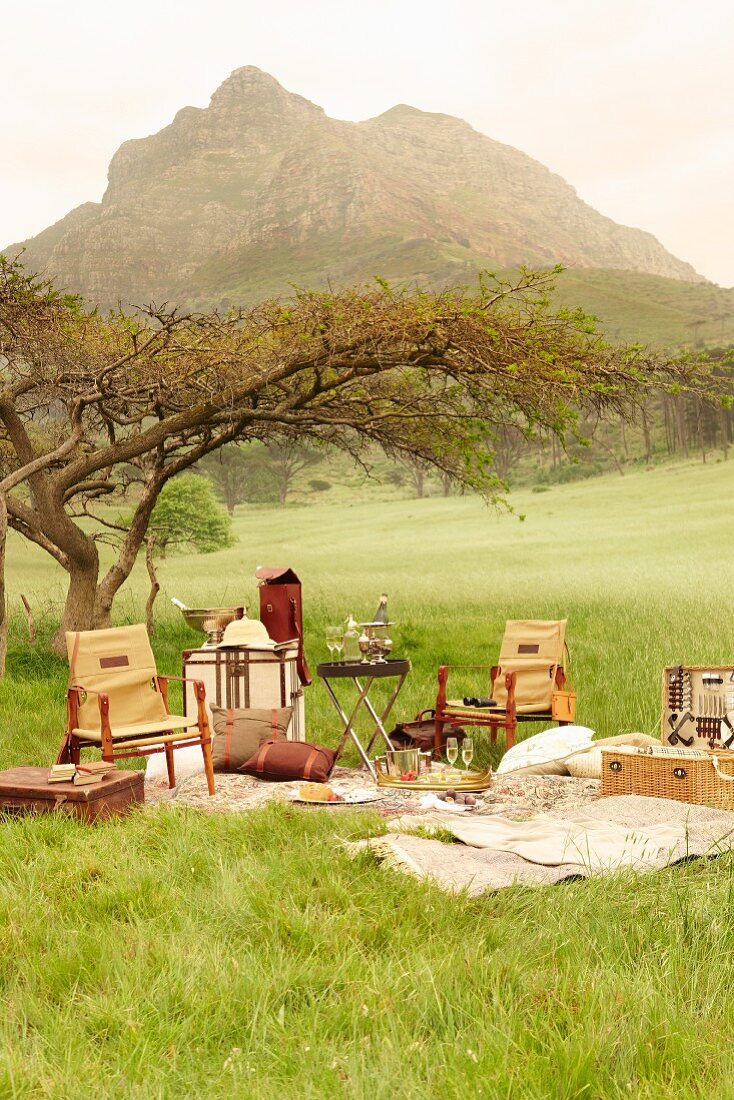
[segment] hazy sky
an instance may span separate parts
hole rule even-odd
[[[122,141],[159,130],[185,105],[206,106],[213,91],[233,69],[251,63],[272,74],[287,88],[321,105],[331,117],[354,120],[375,116],[398,102],[463,117],[480,131],[525,151],[567,179],[584,199],[616,221],[652,231],[668,249],[720,285],[734,285],[733,177],[734,173],[734,4],[729,0],[491,0],[372,0],[358,4],[345,0],[211,0],[207,2],[132,0],[114,5],[88,0],[26,4],[0,0],[3,52],[0,124],[0,247],[36,233],[80,203],[102,198],[109,160]]]

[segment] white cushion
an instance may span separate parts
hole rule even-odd
[[[600,747],[593,747],[589,750],[574,754],[565,761],[565,766],[568,772],[573,778],[601,779],[602,756]]]
[[[193,775],[204,772],[204,762],[202,750],[199,744],[179,749],[174,749],[174,763],[175,777],[177,786],[185,779]],[[153,782],[165,779],[167,782],[167,772],[166,757],[164,752],[148,755],[145,776],[145,782]]]
[[[591,744],[594,731],[586,727],[574,725],[550,728],[524,740],[514,746],[505,753],[496,770],[496,774],[531,775],[567,775],[568,771],[564,764],[566,758]]]

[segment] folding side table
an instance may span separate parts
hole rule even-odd
[[[337,749],[336,760],[340,755],[349,736],[352,740],[363,762],[376,781],[376,772],[369,755],[378,736],[383,738],[386,748],[392,750],[393,746],[385,729],[385,724],[411,667],[410,661],[406,659],[393,659],[381,662],[342,661],[322,663],[317,666],[317,674],[322,681],[343,724],[344,731]],[[368,696],[375,682],[392,677],[396,682],[382,711],[379,715]],[[356,690],[357,699],[349,715],[341,704],[331,683],[338,680],[350,681]],[[376,725],[366,748],[360,741],[354,727],[355,720],[363,706]]]

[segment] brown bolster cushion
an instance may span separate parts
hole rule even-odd
[[[213,732],[212,757],[215,772],[235,772],[255,753],[264,741],[283,739],[285,744],[286,733],[292,717],[292,707],[278,708],[224,708],[211,706]]]
[[[334,765],[335,750],[305,742],[265,741],[256,751],[249,760],[238,768],[239,772],[261,779],[277,782],[300,780],[315,782],[327,782]]]

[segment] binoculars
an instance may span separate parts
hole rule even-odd
[[[463,700],[463,705],[469,707],[487,708],[497,706],[496,700],[490,698],[464,697]]]

